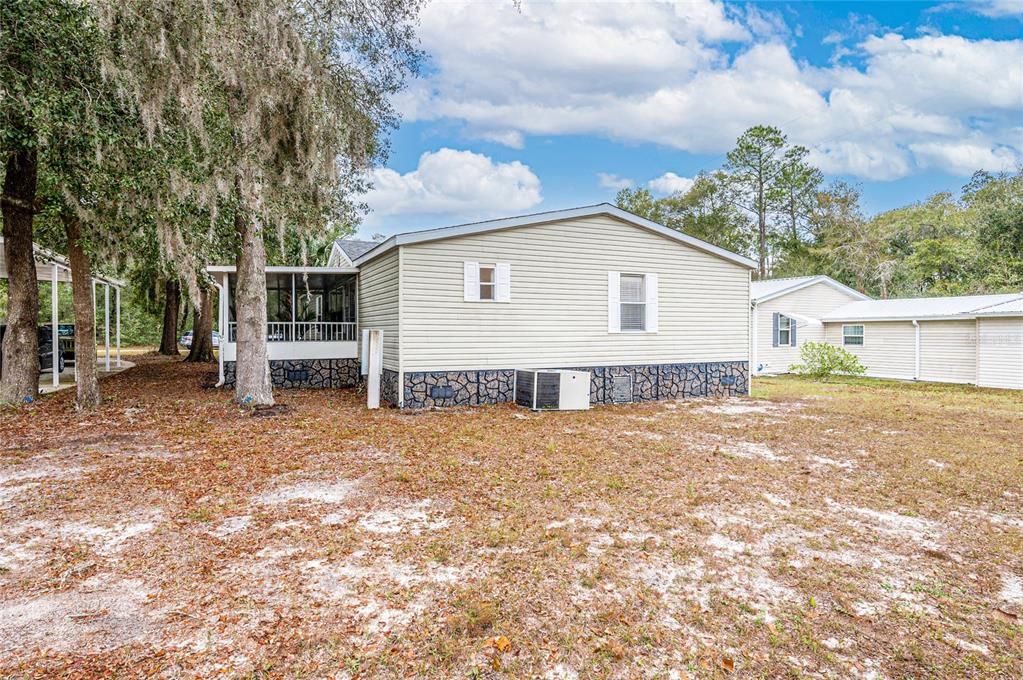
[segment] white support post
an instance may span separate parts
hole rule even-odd
[[[371,329],[366,332],[364,337],[368,337],[367,359],[368,363],[367,386],[367,408],[377,410],[380,406],[380,384],[382,368],[382,348],[383,334],[381,330]]]
[[[59,360],[61,353],[59,341],[58,324],[59,320],[58,299],[58,263],[53,263],[52,268],[51,291],[51,326],[52,352],[52,384],[54,388],[59,387],[60,374],[59,367]]]
[[[296,328],[297,319],[296,280],[296,275],[292,272],[291,277],[292,290],[291,301],[291,337],[287,338],[288,341],[297,341]]]
[[[227,330],[221,330],[221,343],[225,342],[225,334],[228,342],[234,342],[235,338],[231,333],[230,308],[230,290],[229,286],[230,280],[230,275],[224,272],[223,279],[224,315],[224,328]]]
[[[220,339],[217,353],[218,357],[219,379],[218,386],[222,386],[225,382],[224,351],[228,336],[228,325],[227,318],[228,314],[227,299],[227,294],[229,279],[227,273],[224,273],[218,286],[219,290],[218,303],[218,324]]]
[[[110,286],[108,282],[104,287],[105,295],[105,311],[104,313],[105,327],[104,346],[105,350],[105,371],[110,372]]]
[[[116,366],[120,369],[122,365],[121,358],[121,291],[120,287],[115,287],[115,300],[116,340]]]

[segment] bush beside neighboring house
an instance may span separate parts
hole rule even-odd
[[[802,345],[800,355],[803,363],[790,365],[789,370],[804,377],[820,381],[826,381],[835,375],[861,375],[865,372],[865,368],[857,356],[840,347],[824,342],[807,342]]]

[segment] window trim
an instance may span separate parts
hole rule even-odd
[[[512,266],[510,262],[495,261],[483,262],[465,260],[463,264],[463,301],[469,303],[494,303],[507,304],[512,302]],[[489,270],[492,274],[490,281],[482,281],[481,272],[485,270]],[[484,297],[484,290],[489,290],[491,297]]]
[[[865,342],[866,332],[865,324],[859,323],[861,324],[842,324],[842,347],[864,347],[866,343]],[[857,328],[861,329],[859,335],[847,335],[846,330],[848,328]],[[856,337],[860,338],[860,344],[853,343],[851,344],[847,342],[847,337]]]
[[[497,302],[497,262],[493,263],[478,263],[477,270],[478,298],[474,301],[488,303]],[[492,272],[491,282],[483,282],[482,272],[485,268]],[[483,297],[483,293],[484,287],[489,287],[492,296],[488,298]]]
[[[792,327],[793,319],[787,315],[779,314],[778,319],[778,335],[777,342],[779,347],[788,347],[792,346]],[[782,339],[782,333],[788,333],[788,335],[784,341]],[[784,329],[782,326],[784,321],[787,325]]]
[[[619,298],[618,302],[619,310],[619,332],[636,334],[651,333],[647,326],[647,274],[634,272],[619,272]],[[625,302],[621,293],[622,287],[621,285],[623,278],[628,276],[631,277],[639,277],[641,281],[641,302]],[[625,305],[634,305],[642,308],[642,320],[643,328],[639,329],[627,329],[623,327],[623,313]]]

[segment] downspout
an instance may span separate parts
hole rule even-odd
[[[915,352],[914,381],[919,381],[921,374],[921,334],[919,322],[915,319],[911,321],[915,329]]]
[[[758,363],[757,365],[759,351],[758,332],[758,303],[752,303],[750,327],[750,339],[751,355],[750,374],[751,378],[750,385],[752,388],[752,376],[758,371]]]
[[[748,297],[751,303],[749,312],[748,335],[748,345],[750,361],[748,368],[747,388],[748,396],[752,397],[753,387],[753,379],[756,371],[757,345],[757,330],[756,326],[757,316],[757,303],[752,300],[752,269],[748,273],[747,287]]]

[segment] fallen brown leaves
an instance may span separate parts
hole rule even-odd
[[[142,358],[137,368],[103,381],[106,400],[94,414],[76,414],[66,391],[25,410],[0,414],[0,666],[4,675],[81,677],[258,675],[264,677],[603,677],[848,676],[1011,677],[1023,657],[1020,605],[1023,505],[1023,395],[970,389],[873,383],[816,385],[795,380],[758,381],[758,399],[642,404],[571,413],[534,414],[507,407],[428,412],[366,411],[353,391],[279,392],[284,407],[270,417],[252,418],[222,391],[200,388],[208,368]]]

